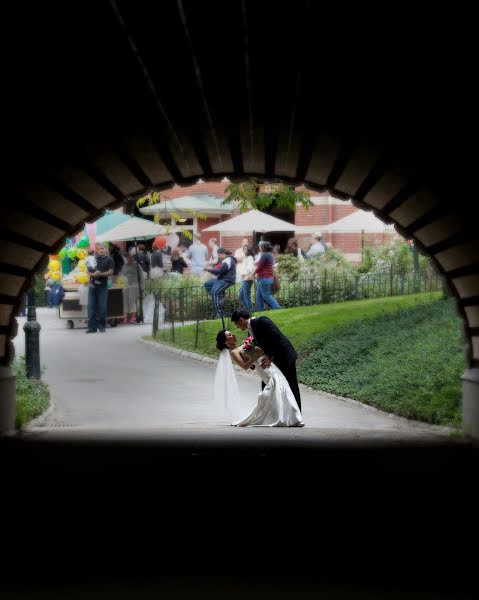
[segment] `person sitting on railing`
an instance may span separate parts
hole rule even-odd
[[[232,285],[234,285],[236,280],[236,260],[230,251],[222,247],[218,249],[218,257],[221,262],[220,268],[205,267],[204,270],[217,276],[205,282],[204,286],[212,298],[214,316],[218,318],[222,316],[223,308],[225,297],[225,290]]]

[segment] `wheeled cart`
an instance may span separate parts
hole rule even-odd
[[[80,290],[76,287],[65,287],[65,295],[62,302],[59,307],[59,318],[66,320],[66,324],[69,329],[73,329],[76,326],[88,326],[88,313],[86,304],[80,304]],[[107,311],[107,322],[111,327],[115,327],[120,319],[124,318],[123,292],[123,288],[108,288]]]

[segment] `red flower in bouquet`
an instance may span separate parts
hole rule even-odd
[[[252,350],[256,348],[257,344],[255,338],[251,336],[248,336],[243,342],[242,348],[245,350]]]

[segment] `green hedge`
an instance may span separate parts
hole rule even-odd
[[[432,423],[459,426],[461,418],[461,376],[464,370],[463,341],[460,331],[460,319],[454,312],[452,300],[442,300],[401,309],[396,312],[352,322],[315,336],[300,347],[300,360],[298,364],[298,377],[304,384],[339,395],[356,399],[387,411],[407,417]]]

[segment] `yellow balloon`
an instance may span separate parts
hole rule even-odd
[[[55,281],[59,281],[61,278],[61,273],[58,269],[51,272],[51,278]]]
[[[77,258],[81,260],[83,260],[88,256],[88,252],[85,248],[81,248],[77,250]]]
[[[87,270],[87,266],[85,260],[80,260],[78,263],[78,268],[81,272],[85,272]]]
[[[83,284],[84,283],[88,283],[89,279],[89,275],[88,274],[84,272],[80,272],[76,277],[78,282]]]
[[[55,271],[60,269],[60,263],[58,260],[54,259],[53,259],[49,261],[48,266],[50,271]]]

